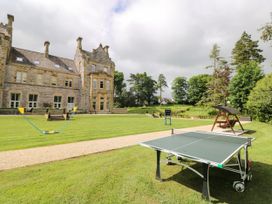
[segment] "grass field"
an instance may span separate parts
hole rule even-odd
[[[56,130],[64,128],[64,129],[61,133],[48,135],[41,135],[24,120],[23,120],[22,116],[0,116],[0,151],[33,147],[75,142],[78,141],[91,140],[101,138],[107,138],[119,136],[165,130],[172,128],[180,128],[211,124],[211,120],[191,120],[173,119],[173,126],[165,126],[163,119],[156,119],[142,115],[77,115],[72,121],[46,121],[43,116],[26,116],[38,126],[42,129],[51,130]]]
[[[148,113],[150,114],[155,113],[159,114],[160,113],[164,114],[165,109],[171,109],[174,116],[186,118],[196,117],[199,118],[208,118],[212,117],[216,114],[216,110],[214,108],[202,106],[183,105],[179,105],[176,104],[172,105],[161,105],[142,107],[129,107],[128,109],[128,113],[132,113],[143,114]]]
[[[201,188],[202,182],[200,178],[189,170],[181,170],[181,166],[167,166],[162,163],[162,178],[166,181],[160,182],[154,179],[155,173],[155,151],[139,146],[118,150],[57,162],[12,170],[0,172],[0,203],[113,203],[206,203],[201,198]],[[244,126],[249,129],[258,131],[253,135],[257,139],[253,142],[253,146],[249,151],[250,158],[253,160],[253,179],[248,185],[245,193],[237,193],[232,188],[232,183],[237,177],[235,174],[218,169],[211,169],[210,183],[212,200],[215,203],[253,203],[272,204],[272,138],[271,134],[272,130],[272,126],[265,124],[255,122]]]

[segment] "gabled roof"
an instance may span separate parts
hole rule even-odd
[[[72,73],[77,73],[77,70],[75,65],[74,60],[69,59],[50,55],[47,57],[45,57],[44,53],[17,48],[12,47],[10,58],[11,62],[19,63],[20,64],[29,65],[35,67],[54,69],[56,71],[64,71]],[[24,60],[22,61],[18,61],[17,58],[21,58]]]
[[[89,60],[99,63],[109,65],[114,65],[114,63],[109,56],[109,55],[104,49],[101,44],[100,44],[98,48],[97,49],[93,49],[93,51],[91,52],[84,50],[81,51],[87,56]]]

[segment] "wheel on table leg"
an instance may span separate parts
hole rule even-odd
[[[247,181],[252,181],[252,176],[253,178],[251,171],[249,174],[248,172],[247,178],[246,176]]]
[[[244,182],[239,181],[235,181],[233,184],[233,188],[238,192],[244,192],[245,188],[245,186]]]

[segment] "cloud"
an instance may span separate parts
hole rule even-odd
[[[112,1],[104,0],[72,0],[68,1],[62,0],[50,0],[44,1],[26,0],[16,1],[1,0],[0,5],[1,10],[0,18],[5,19],[5,14],[10,13],[15,16],[14,35],[14,46],[34,50],[43,51],[43,42],[48,39],[51,43],[50,52],[56,55],[73,58],[76,45],[75,41],[78,36],[82,36],[84,49],[91,50],[97,47],[100,42],[110,45],[110,55],[115,62],[117,69],[124,72],[127,77],[131,73],[142,72],[146,71],[156,79],[161,72],[166,76],[169,83],[177,76],[184,76],[188,78],[193,75],[210,72],[204,68],[210,63],[208,56],[213,44],[218,43],[221,48],[221,54],[230,61],[231,51],[235,43],[240,37],[243,31],[247,31],[255,41],[259,39],[259,33],[257,29],[270,20],[272,2],[268,0],[254,0],[250,1],[244,0],[211,0],[207,1],[185,0],[147,0],[116,0]],[[272,58],[271,49],[268,45],[260,42],[261,48],[264,49],[264,54],[267,59],[264,68],[266,72],[271,72],[270,62]],[[168,89],[167,97],[170,91]]]

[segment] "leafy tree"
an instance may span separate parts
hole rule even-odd
[[[117,107],[126,107],[126,106],[123,94],[127,92],[125,88],[126,88],[126,85],[124,81],[124,76],[123,72],[121,72],[115,71],[114,76],[114,105]]]
[[[272,41],[272,21],[268,23],[266,23],[266,25],[260,28],[259,31],[261,31],[261,36],[260,38],[265,42],[267,42]],[[271,15],[271,21],[272,19],[272,13]]]
[[[258,41],[254,41],[251,39],[251,35],[248,34],[244,31],[241,37],[236,43],[234,48],[232,51],[232,64],[237,66],[242,64],[246,64],[253,60],[259,63],[260,63],[264,62],[265,58],[261,55],[262,51],[258,46]]]
[[[206,74],[200,74],[202,75],[197,75],[190,78],[188,82],[189,87],[188,90],[188,102],[194,105],[202,100],[203,100],[204,102],[207,97],[208,86],[211,79],[211,76]]]
[[[116,97],[117,95],[117,97],[121,95],[123,90],[124,87],[125,89],[126,85],[124,82],[124,76],[123,72],[115,71],[114,74],[114,93]]]
[[[159,101],[161,105],[162,102],[162,95],[163,89],[164,87],[168,87],[166,80],[166,77],[162,74],[160,74],[158,78],[157,85],[158,90],[159,88]]]
[[[132,74],[130,74],[130,77],[128,81],[129,82],[131,86],[131,90],[134,95],[135,95],[136,99],[136,104],[139,105],[144,105],[147,103],[149,106],[153,100],[154,101],[155,96],[154,95],[156,92],[156,84],[157,84],[155,80],[153,80],[151,76],[147,76],[146,72],[142,73]]]
[[[176,77],[173,82],[172,84],[172,88],[173,94],[172,92],[173,99],[174,99],[176,103],[186,103],[187,101],[187,94],[188,84],[185,77]]]
[[[237,73],[232,79],[229,86],[229,90],[230,96],[229,98],[231,103],[234,107],[240,109],[238,110],[243,111],[249,95],[251,90],[254,88],[258,80],[260,80],[264,75],[258,63],[254,61],[251,61],[247,64],[243,64],[238,66]]]
[[[125,107],[129,107],[136,106],[136,102],[135,104],[136,99],[132,91],[128,91],[125,89],[123,89],[121,95],[116,99],[119,99],[115,101],[115,106],[118,107],[122,108]]]
[[[272,74],[269,74],[262,79],[258,81],[255,87],[250,93],[246,106],[248,110],[250,115],[255,119],[257,119],[262,122],[268,122],[272,123]]]
[[[213,72],[212,77],[208,84],[208,89],[207,93],[208,97],[207,98],[203,98],[202,103],[207,102],[212,104],[213,105],[224,104],[226,103],[226,99],[228,96],[228,87],[230,79],[231,70],[227,62],[221,57],[220,56],[220,48],[219,46],[215,44],[212,49],[210,56],[209,56],[212,61],[213,65],[208,66],[208,68],[212,67],[213,68]]]

